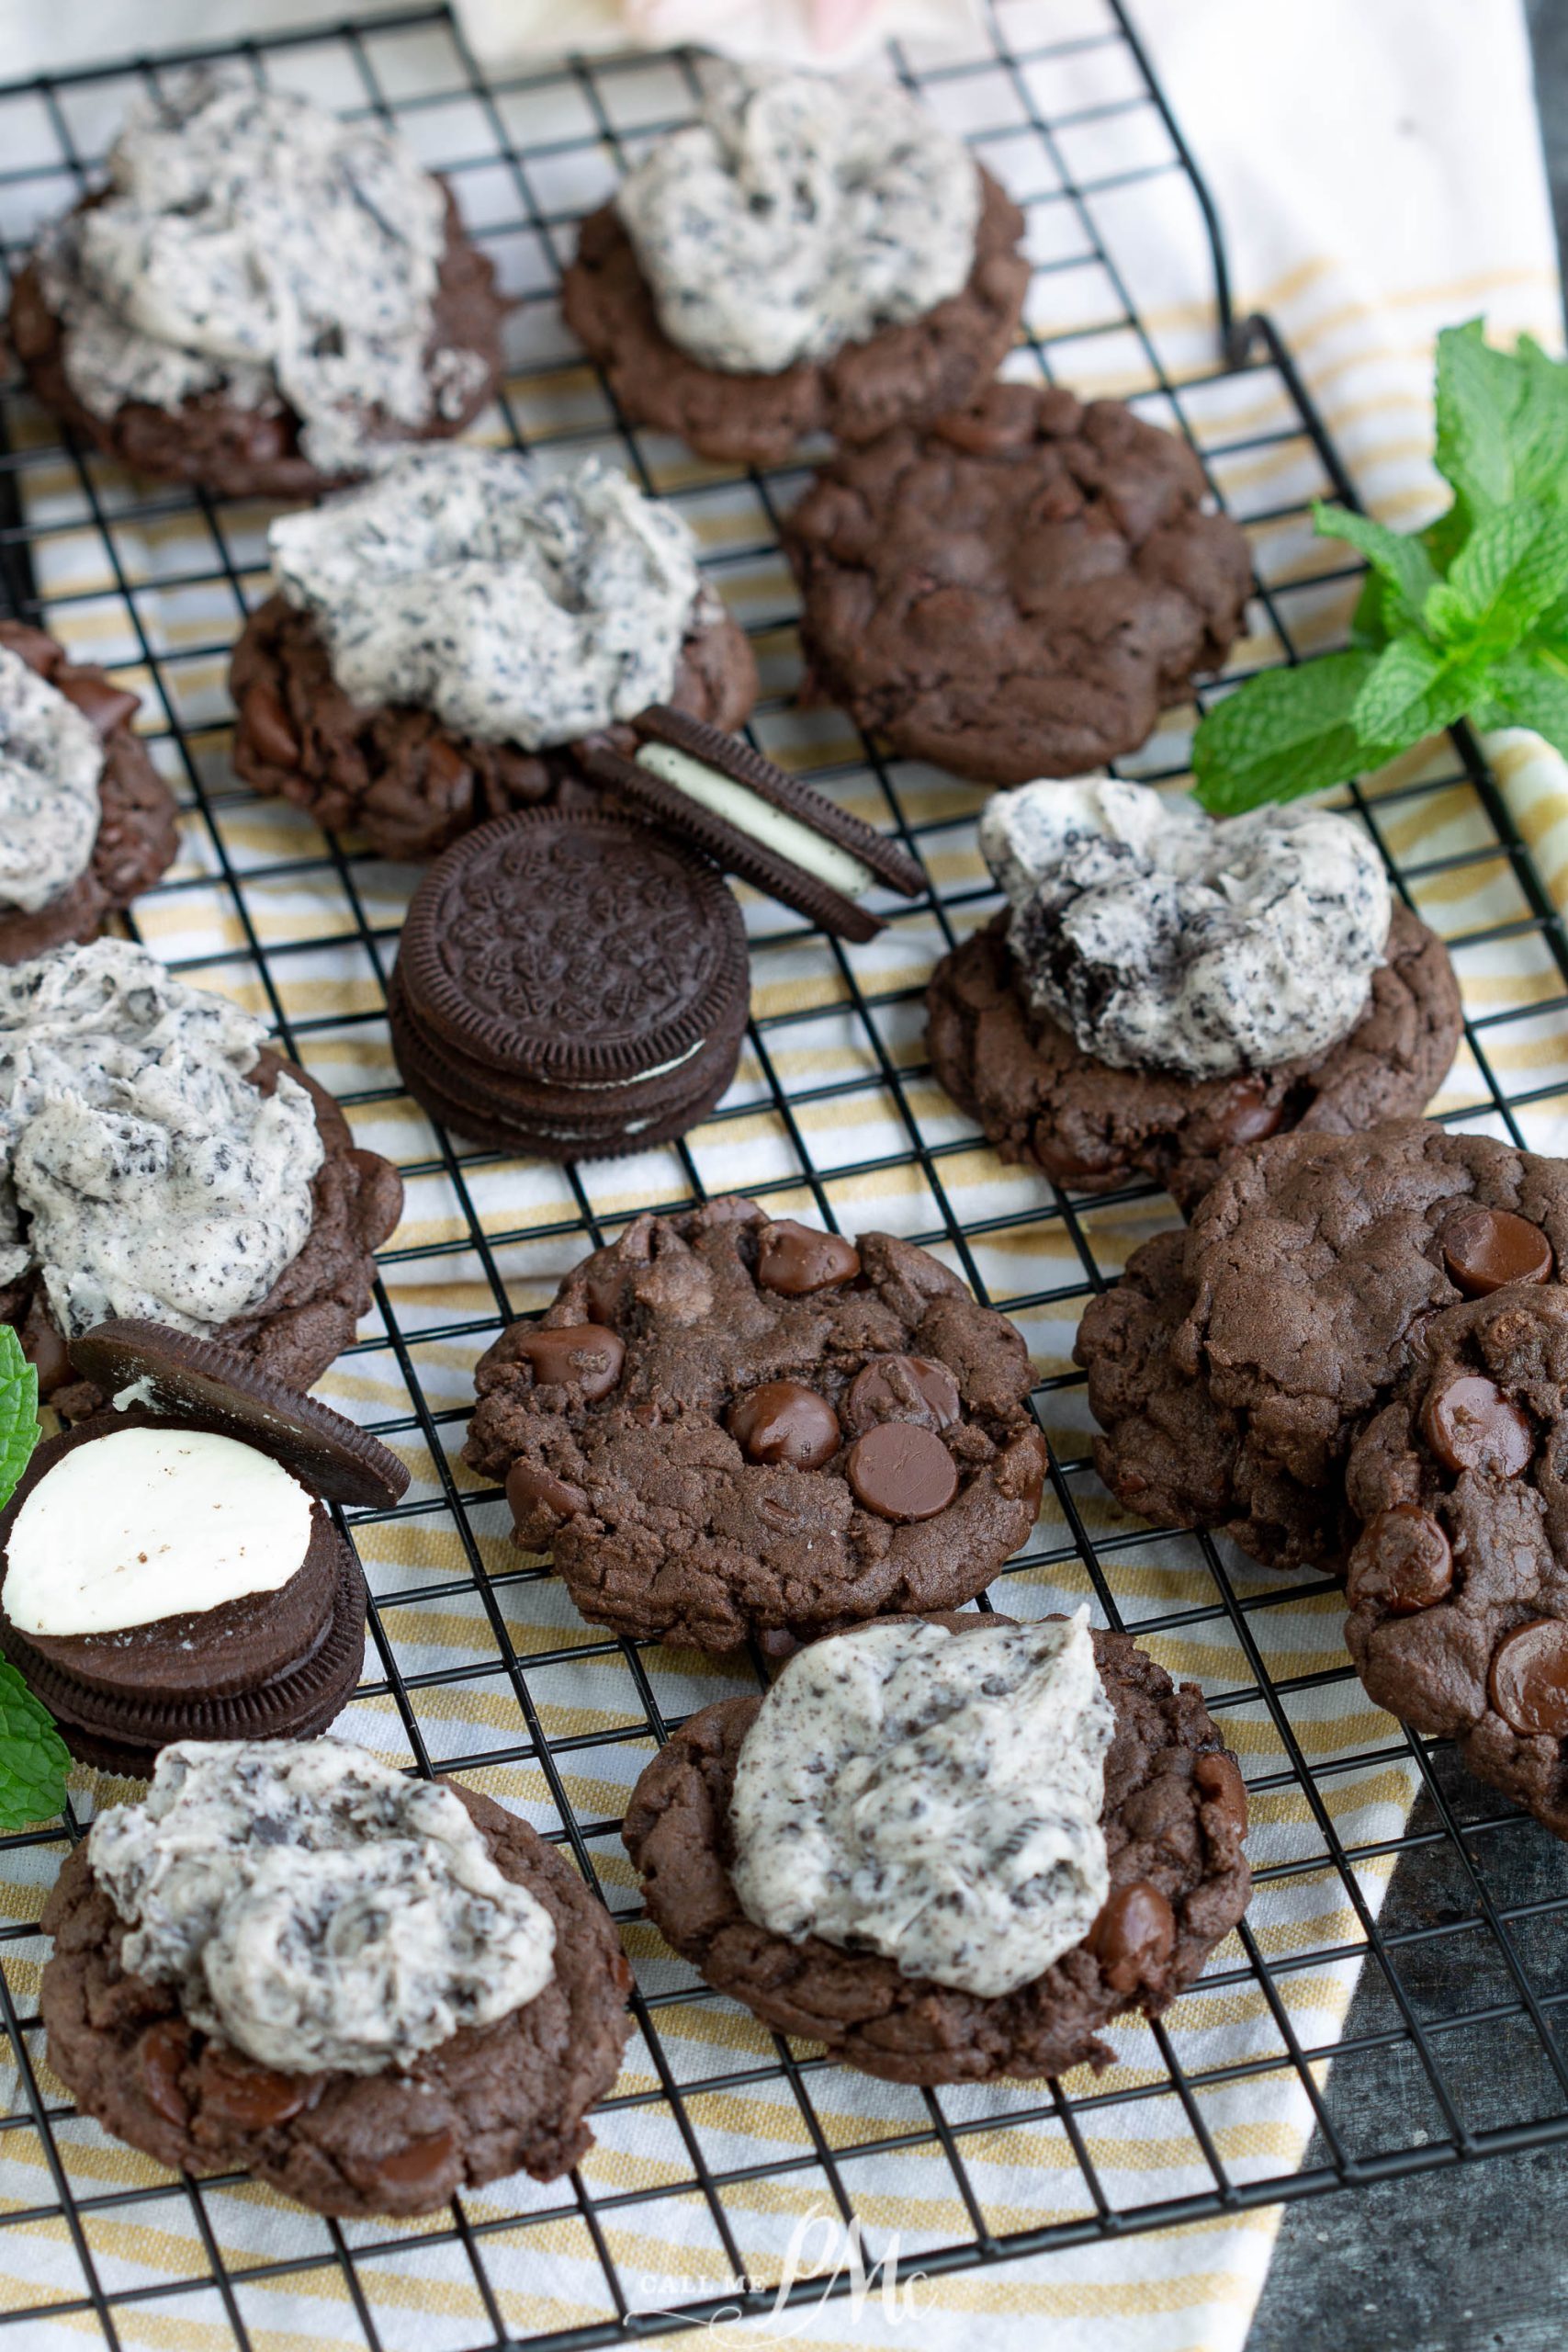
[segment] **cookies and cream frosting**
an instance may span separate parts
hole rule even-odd
[[[286,1073],[267,1096],[246,1080],[267,1039],[265,1026],[226,999],[183,984],[143,948],[110,938],[0,969],[0,1283],[39,1268],[54,1320],[68,1338],[112,1316],[143,1317],[199,1335],[258,1306],[303,1246],[313,1220],[310,1182],[324,1155],[309,1093]]]
[[[446,235],[446,196],[400,140],[371,120],[341,120],[297,95],[260,89],[247,74],[193,73],[134,104],[107,157],[109,185],[103,198],[62,220],[39,249],[44,294],[64,323],[63,367],[73,390],[87,408],[106,418],[133,401],[175,413],[189,397],[215,391],[245,412],[276,413],[284,403],[300,419],[302,453],[325,474],[360,470],[378,433],[416,432],[442,415],[459,416],[487,363],[475,352],[432,350],[433,306]]]
[[[282,1588],[302,1566],[311,1539],[312,1498],[301,1481],[272,1456],[224,1434],[172,1426],[118,1430],[64,1453],[36,1484],[17,1512],[6,1547],[5,1609],[9,1622],[22,1634],[58,1637],[121,1632]]]
[[[62,897],[88,867],[102,816],[98,787],[105,760],[99,733],[82,711],[9,648],[0,648],[0,909],[35,912]]]
[[[293,2074],[334,2069],[365,2075],[407,2065],[464,2028],[488,2025],[534,1999],[554,1974],[555,1926],[544,1905],[502,1873],[460,1800],[448,1787],[408,1778],[353,1745],[328,1739],[175,1744],[163,1749],[147,1799],[101,1814],[89,1835],[91,1868],[129,1928],[121,1954],[126,1971],[177,1988],[186,2018],[265,2065]]]
[[[671,696],[685,638],[700,616],[704,592],[691,533],[674,512],[645,498],[624,474],[592,455],[566,472],[548,472],[523,457],[457,445],[399,452],[363,487],[274,523],[270,534],[275,582],[290,605],[312,614],[325,639],[335,682],[358,704],[412,704],[431,709],[452,729],[482,741],[510,741],[529,751],[578,739]]]
[[[990,1997],[1028,1983],[1084,1939],[1106,1898],[1110,1880],[1103,1831],[1104,1761],[1115,1722],[1096,1666],[1086,1609],[1070,1619],[952,1634],[941,1625],[913,1622],[874,1624],[809,1645],[787,1661],[740,1747],[730,1811],[733,1885],[750,1919],[795,1941],[813,1934],[836,1946],[888,1956],[904,1973]]]
[[[1356,822],[1321,808],[1271,807],[1217,822],[1189,802],[1138,785],[1096,777],[1034,784],[992,797],[979,822],[980,849],[1012,908],[1009,937],[1021,992],[1031,1010],[1069,1030],[1083,1051],[1117,1069],[1157,1068],[1201,1079],[1262,1069],[1323,1052],[1350,1033],[1366,1011],[1373,973],[1382,965],[1393,910],[1388,878],[1372,840]]]
[[[701,119],[659,141],[625,179],[615,201],[667,336],[706,366],[731,373],[780,373],[801,361],[820,361],[886,326],[917,319],[962,290],[972,271],[982,195],[976,168],[963,145],[896,85],[860,74],[832,77],[714,61],[705,67]]]

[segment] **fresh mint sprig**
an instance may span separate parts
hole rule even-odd
[[[50,1715],[11,1664],[0,1660],[0,1832],[13,1831],[58,1813],[63,1804],[70,1756]],[[0,1508],[7,1501],[25,1471],[39,1436],[36,1371],[26,1358],[14,1329],[0,1324]]]
[[[1196,797],[1214,813],[1227,815],[1328,787],[1381,764],[1466,716],[1482,728],[1529,727],[1568,755],[1568,369],[1525,336],[1511,354],[1490,346],[1478,319],[1439,334],[1436,377],[1436,463],[1454,493],[1450,507],[1421,533],[1403,536],[1370,517],[1319,502],[1314,511],[1316,533],[1345,540],[1366,559],[1369,573],[1355,614],[1351,648],[1250,680],[1206,714],[1193,741]]]

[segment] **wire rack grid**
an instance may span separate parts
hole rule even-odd
[[[925,972],[996,903],[973,841],[979,795],[856,737],[839,714],[797,711],[794,601],[775,528],[806,473],[734,474],[627,426],[557,321],[555,284],[580,218],[646,141],[692,108],[692,60],[615,57],[486,82],[444,9],[255,41],[232,53],[256,75],[392,119],[449,181],[516,301],[505,397],[481,431],[547,454],[604,447],[694,524],[710,578],[751,630],[765,682],[756,740],[908,843],[931,886],[870,948],[850,950],[750,899],[755,1012],[737,1085],[706,1125],[671,1151],[558,1171],[475,1150],[430,1126],[400,1091],[386,1041],[383,987],[412,877],[238,789],[227,763],[226,650],[265,587],[265,510],[140,482],[58,431],[14,385],[0,402],[0,594],[143,692],[151,746],[186,808],[181,863],[138,908],[134,930],[183,973],[253,1004],[405,1173],[410,1213],[382,1261],[376,1315],[325,1390],[410,1459],[414,1483],[396,1511],[347,1517],[372,1594],[367,1677],[344,1728],[410,1769],[453,1770],[525,1811],[611,1905],[636,1965],[635,2035],[592,2156],[561,2184],[499,2183],[423,2223],[326,2224],[237,2179],[175,2180],[79,2120],[48,2069],[37,2013],[41,1894],[103,1791],[83,1774],[62,1822],[0,1842],[0,2004],[11,2052],[0,2120],[0,2316],[99,2334],[107,2345],[263,2342],[286,2307],[335,2344],[590,2346],[852,2289],[841,2254],[802,2259],[802,2222],[853,2226],[870,2265],[894,2242],[929,2275],[1055,2253],[1568,2136],[1561,1850],[1365,1703],[1345,1663],[1330,1582],[1268,1576],[1205,1540],[1128,1522],[1095,1482],[1070,1340],[1083,1302],[1172,1211],[1141,1187],[1090,1202],[997,1162],[931,1081],[920,1036]],[[762,1669],[607,1638],[576,1619],[545,1566],[509,1546],[503,1504],[459,1464],[473,1361],[507,1319],[542,1307],[562,1272],[644,1206],[670,1210],[731,1186],[850,1230],[882,1222],[933,1248],[1026,1329],[1052,1472],[1036,1538],[998,1582],[1021,1615],[1086,1599],[1203,1689],[1245,1763],[1258,1888],[1247,1920],[1166,2020],[1117,2030],[1118,2064],[1101,2079],[924,2093],[846,2075],[713,1996],[643,1926],[617,1831],[630,1781],[672,1724]],[[1256,549],[1258,602],[1228,676],[1317,648],[1342,626],[1353,572],[1309,535],[1310,497],[1350,491],[1290,357],[1267,319],[1232,324],[1212,210],[1119,0],[1060,1],[999,0],[967,57],[893,62],[1025,202],[1037,278],[1010,373],[1118,392],[1190,441]],[[1467,991],[1466,1044],[1435,1115],[1554,1149],[1568,1093],[1568,942],[1472,745],[1463,735],[1347,797],[1382,848],[1397,888],[1447,938]],[[0,89],[0,225],[7,267],[91,179],[130,94],[185,59],[165,58]],[[1216,278],[1226,356],[1150,321],[1135,220]],[[1192,712],[1172,714],[1130,772],[1156,780],[1181,774]],[[1352,2129],[1325,2096],[1328,2060],[1365,2091]],[[1379,1925],[1398,1856],[1422,1894]],[[1497,1862],[1531,1840],[1528,1900]]]

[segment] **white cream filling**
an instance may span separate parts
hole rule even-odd
[[[660,742],[646,742],[637,752],[637,763],[772,853],[778,854],[845,897],[856,900],[872,888],[873,870],[837,843],[824,838],[800,820],[780,809],[751,788],[709,767],[684,752]]]
[[[173,1428],[122,1429],[69,1453],[39,1482],[17,1513],[6,1550],[4,1603],[8,1620],[23,1634],[61,1636],[113,1633],[282,1588],[303,1564],[311,1532],[311,1498],[300,1482],[278,1462],[243,1442],[217,1433]]]

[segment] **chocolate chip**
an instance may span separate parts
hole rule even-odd
[[[786,1218],[763,1227],[759,1238],[757,1280],[761,1286],[782,1295],[795,1297],[849,1282],[860,1272],[859,1252],[844,1238]]]
[[[1493,1657],[1489,1673],[1489,1687],[1493,1706],[1516,1733],[1526,1737],[1542,1735],[1561,1736],[1568,1732],[1568,1623],[1544,1617],[1522,1624],[1503,1638]]]
[[[807,1472],[820,1467],[838,1452],[842,1438],[837,1417],[827,1401],[808,1386],[792,1380],[766,1383],[739,1401],[730,1412],[728,1426],[750,1461],[758,1464],[787,1464]]]
[[[265,2130],[288,2120],[310,2105],[321,2087],[320,2076],[290,2075],[258,2064],[233,2051],[209,2043],[202,2053],[198,2075],[199,2098],[203,2112],[244,2132]]]
[[[863,1508],[896,1523],[934,1518],[952,1501],[958,1487],[958,1468],[941,1439],[929,1430],[908,1422],[885,1422],[858,1437],[849,1453],[846,1468],[851,1487]]]
[[[539,1327],[521,1335],[515,1341],[516,1353],[529,1363],[537,1384],[578,1387],[586,1402],[594,1402],[610,1393],[619,1379],[626,1354],[625,1344],[615,1331],[599,1324]]]
[[[1378,1513],[1368,1524],[1349,1556],[1347,1594],[1353,1609],[1371,1601],[1394,1614],[1412,1614],[1445,1599],[1453,1583],[1452,1554],[1448,1536],[1438,1520],[1416,1503],[1402,1503]]]
[[[1554,1266],[1551,1246],[1538,1226],[1512,1212],[1472,1204],[1459,1211],[1441,1229],[1444,1261],[1454,1283],[1469,1297],[1483,1296],[1512,1283],[1541,1283],[1550,1280]]]
[[[20,1335],[24,1354],[36,1369],[39,1396],[46,1398],[74,1374],[66,1343],[52,1323],[39,1311],[30,1310]]]
[[[456,2144],[454,2132],[448,2126],[429,2136],[408,2143],[404,2147],[380,2159],[374,2168],[379,2180],[390,2186],[418,2188],[437,2178],[449,2165]]]
[[[1248,1804],[1245,1782],[1235,1761],[1227,1753],[1219,1752],[1200,1756],[1194,1766],[1194,1780],[1210,1803],[1216,1807],[1237,1837],[1245,1836],[1248,1821]]]
[[[140,707],[140,695],[114,685],[107,677],[94,669],[73,673],[64,670],[54,681],[60,693],[83,713],[104,741],[118,729],[126,725]]]
[[[1092,1182],[1103,1175],[1107,1163],[1105,1156],[1092,1157],[1073,1149],[1048,1135],[1038,1125],[1029,1146],[1035,1161],[1053,1182],[1066,1189]]]
[[[242,728],[261,757],[270,764],[288,770],[298,769],[302,756],[301,746],[279,696],[267,684],[258,682],[248,689],[242,708]]]
[[[471,795],[472,768],[453,744],[443,737],[437,736],[431,741],[426,752],[426,773],[434,789],[434,797],[438,806],[450,811],[466,806]]]
[[[1221,1152],[1268,1137],[1278,1130],[1286,1114],[1283,1096],[1270,1102],[1267,1080],[1253,1079],[1238,1082],[1226,1098],[1200,1122],[1192,1138],[1206,1151]]]
[[[854,1430],[888,1419],[916,1422],[936,1430],[949,1427],[963,1418],[958,1381],[944,1364],[923,1357],[893,1354],[874,1358],[857,1375],[849,1391],[845,1413]]]
[[[1428,1398],[1421,1416],[1422,1431],[1438,1460],[1451,1472],[1478,1469],[1512,1476],[1527,1466],[1533,1450],[1533,1430],[1526,1413],[1505,1397],[1495,1383],[1482,1375],[1461,1375]]]
[[[165,2018],[152,2026],[141,2039],[138,2053],[141,2087],[148,2104],[167,2121],[183,2130],[189,2119],[189,2106],[180,2086],[180,2076],[190,2056],[190,2030],[182,2018]]]
[[[1159,1989],[1175,1942],[1175,1917],[1169,1902],[1151,1883],[1140,1879],[1114,1891],[1092,1925],[1088,1941],[1107,1983],[1117,1994],[1130,1995],[1143,1986]]]
[[[506,1479],[505,1493],[515,1523],[521,1524],[533,1509],[542,1506],[564,1522],[586,1509],[588,1498],[583,1489],[560,1479],[539,1465],[523,1459],[513,1464]]]

